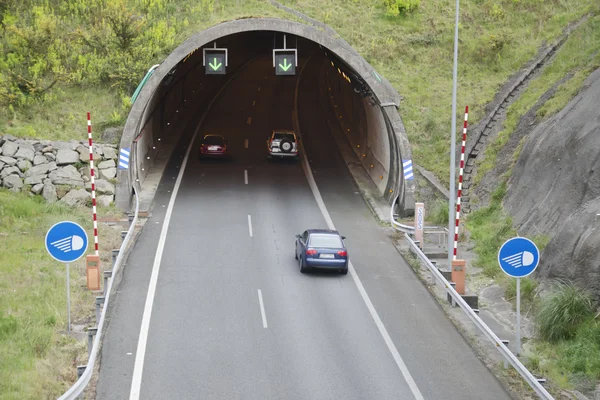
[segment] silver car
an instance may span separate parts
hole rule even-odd
[[[269,158],[275,157],[279,157],[283,158],[290,157],[297,159],[299,158],[299,144],[295,132],[287,130],[273,130],[267,141],[267,147]]]

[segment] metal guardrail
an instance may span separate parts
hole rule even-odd
[[[84,391],[92,378],[95,362],[97,358],[106,317],[113,283],[125,256],[128,243],[133,235],[138,218],[139,208],[139,197],[138,190],[134,184],[133,187],[135,198],[135,212],[129,228],[120,248],[118,256],[112,269],[111,277],[108,281],[108,288],[105,287],[105,297],[104,304],[98,324],[96,334],[87,364],[83,373],[79,378],[58,400],[76,400]]]
[[[478,328],[483,333],[493,342],[498,350],[532,388],[541,399],[548,400],[555,400],[533,375],[495,334],[476,313],[466,302],[431,261],[427,257],[413,240],[410,236],[408,232],[404,232],[401,227],[407,227],[406,225],[398,224],[392,216],[390,221],[393,227],[400,231],[403,231],[406,239],[412,249],[435,277],[437,281],[441,283],[453,300],[465,313]]]

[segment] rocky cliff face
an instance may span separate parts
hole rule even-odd
[[[70,205],[85,204],[91,200],[91,189],[89,159],[89,148],[81,142],[74,141],[66,142],[56,142],[20,139],[7,135],[0,137],[0,185],[14,192],[24,191],[34,195],[42,195],[48,202],[60,201]],[[98,204],[108,206],[114,201],[115,187],[110,181],[116,177],[116,167],[117,153],[115,145],[110,145],[94,144],[95,182]]]
[[[564,277],[580,283],[589,288],[600,298],[600,148],[600,68],[587,79],[581,92],[558,114],[539,125],[528,135],[510,179],[504,206],[513,218],[514,225],[522,236],[548,235],[552,238],[542,255],[537,274],[544,277]]]

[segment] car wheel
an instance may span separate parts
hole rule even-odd
[[[342,268],[341,273],[343,275],[347,275],[348,271],[348,267],[347,267],[343,269]]]
[[[298,260],[297,247],[295,250],[295,259]]]

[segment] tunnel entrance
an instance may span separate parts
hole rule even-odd
[[[410,146],[397,110],[400,97],[385,79],[345,42],[311,26],[278,19],[252,18],[223,23],[198,33],[184,42],[158,66],[135,100],[125,126],[120,146],[130,152],[129,167],[118,171],[117,206],[127,211],[131,210],[131,185],[142,185],[150,168],[160,168],[160,162],[168,159],[177,143],[209,113],[214,124],[218,113],[221,120],[244,119],[249,126],[253,120],[245,114],[236,100],[251,90],[260,91],[260,80],[269,81],[262,94],[256,93],[259,98],[277,99],[267,108],[263,108],[260,115],[273,126],[264,126],[265,138],[271,129],[294,129],[294,116],[298,120],[298,113],[321,115],[320,119],[309,121],[310,128],[321,133],[334,129],[343,132],[343,142],[348,145],[379,191],[392,205],[395,201],[400,215],[411,215],[414,211],[414,181],[403,165],[411,164]],[[231,97],[230,104],[216,109],[211,108],[224,89],[234,81],[239,94]],[[319,96],[299,96],[308,100],[293,102],[298,88],[297,81],[310,61],[312,67],[300,84],[302,90],[309,88]],[[219,131],[219,126],[204,126],[204,130]],[[311,132],[310,141],[320,141],[320,137]],[[328,108],[332,111],[326,116],[320,112]],[[247,68],[253,69],[251,74],[241,74]],[[329,150],[332,158],[337,149]]]

